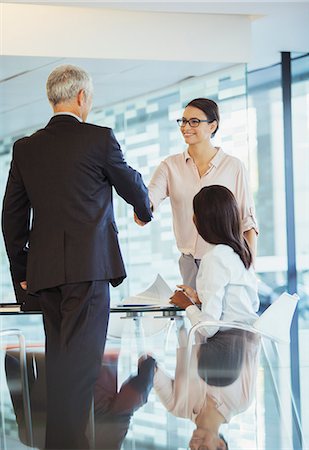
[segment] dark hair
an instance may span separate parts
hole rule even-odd
[[[201,344],[198,353],[198,374],[208,385],[221,387],[230,385],[239,377],[243,363],[246,344],[246,332],[242,330],[230,329],[231,330],[219,331],[213,336],[207,339],[206,343]]]
[[[241,223],[239,209],[235,197],[229,189],[223,186],[217,185],[213,185],[202,188],[195,196],[193,200],[194,220],[198,232],[205,241],[212,244],[224,244],[230,246],[240,257],[247,270],[252,262],[252,256],[247,242],[243,235],[241,228]]]
[[[196,98],[198,99],[194,99],[187,104],[186,107],[191,106],[199,109],[204,112],[208,120],[212,121],[211,122],[215,121],[217,122],[217,126],[216,130],[212,133],[211,137],[214,137],[216,133],[219,128],[220,117],[219,110],[217,103],[210,99],[204,98]]]

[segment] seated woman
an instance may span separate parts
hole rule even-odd
[[[259,300],[257,292],[257,281],[252,264],[252,257],[250,249],[242,233],[240,215],[237,203],[231,191],[225,187],[217,185],[205,187],[194,197],[193,204],[194,215],[193,220],[200,236],[211,245],[208,251],[202,258],[196,281],[197,291],[186,285],[178,285],[183,291],[176,291],[171,299],[171,303],[185,309],[192,326],[201,321],[214,320],[222,320],[226,322],[238,322],[251,325],[257,318],[257,313],[259,306]],[[219,328],[211,326],[211,328],[200,330],[207,336],[213,336]],[[196,305],[201,305],[201,311]]]

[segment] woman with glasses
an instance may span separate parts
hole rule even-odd
[[[242,221],[242,230],[254,256],[257,230],[257,226],[254,214],[254,204],[250,189],[246,170],[242,162],[237,158],[226,153],[220,148],[213,145],[211,141],[219,128],[220,118],[218,106],[214,101],[204,98],[198,98],[189,102],[184,110],[182,118],[177,120],[187,148],[184,152],[170,156],[160,163],[153,175],[148,190],[154,213],[166,196],[170,198],[173,217],[173,225],[177,246],[181,254],[179,262],[180,270],[183,280],[183,284],[188,285],[195,289],[195,281],[200,261],[207,249],[208,245],[198,233],[192,219],[193,213],[193,198],[203,187],[215,184],[224,186],[231,190],[235,196],[239,207]],[[143,225],[136,217],[136,222]]]

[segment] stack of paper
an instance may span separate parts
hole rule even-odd
[[[21,310],[21,304],[19,303],[4,303],[0,304],[0,313],[9,312],[20,312]]]
[[[123,301],[122,306],[133,307],[137,306],[141,307],[154,306],[171,306],[169,303],[171,295],[173,294],[173,292],[161,276],[158,274],[155,281],[144,291],[138,294],[129,297]]]

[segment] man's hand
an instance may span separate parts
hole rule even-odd
[[[26,281],[22,281],[21,283],[20,281],[20,285],[23,290],[27,290],[27,282]]]
[[[143,226],[146,225],[146,222],[141,221],[138,217],[134,211],[134,219],[135,223],[139,225],[139,226]]]

